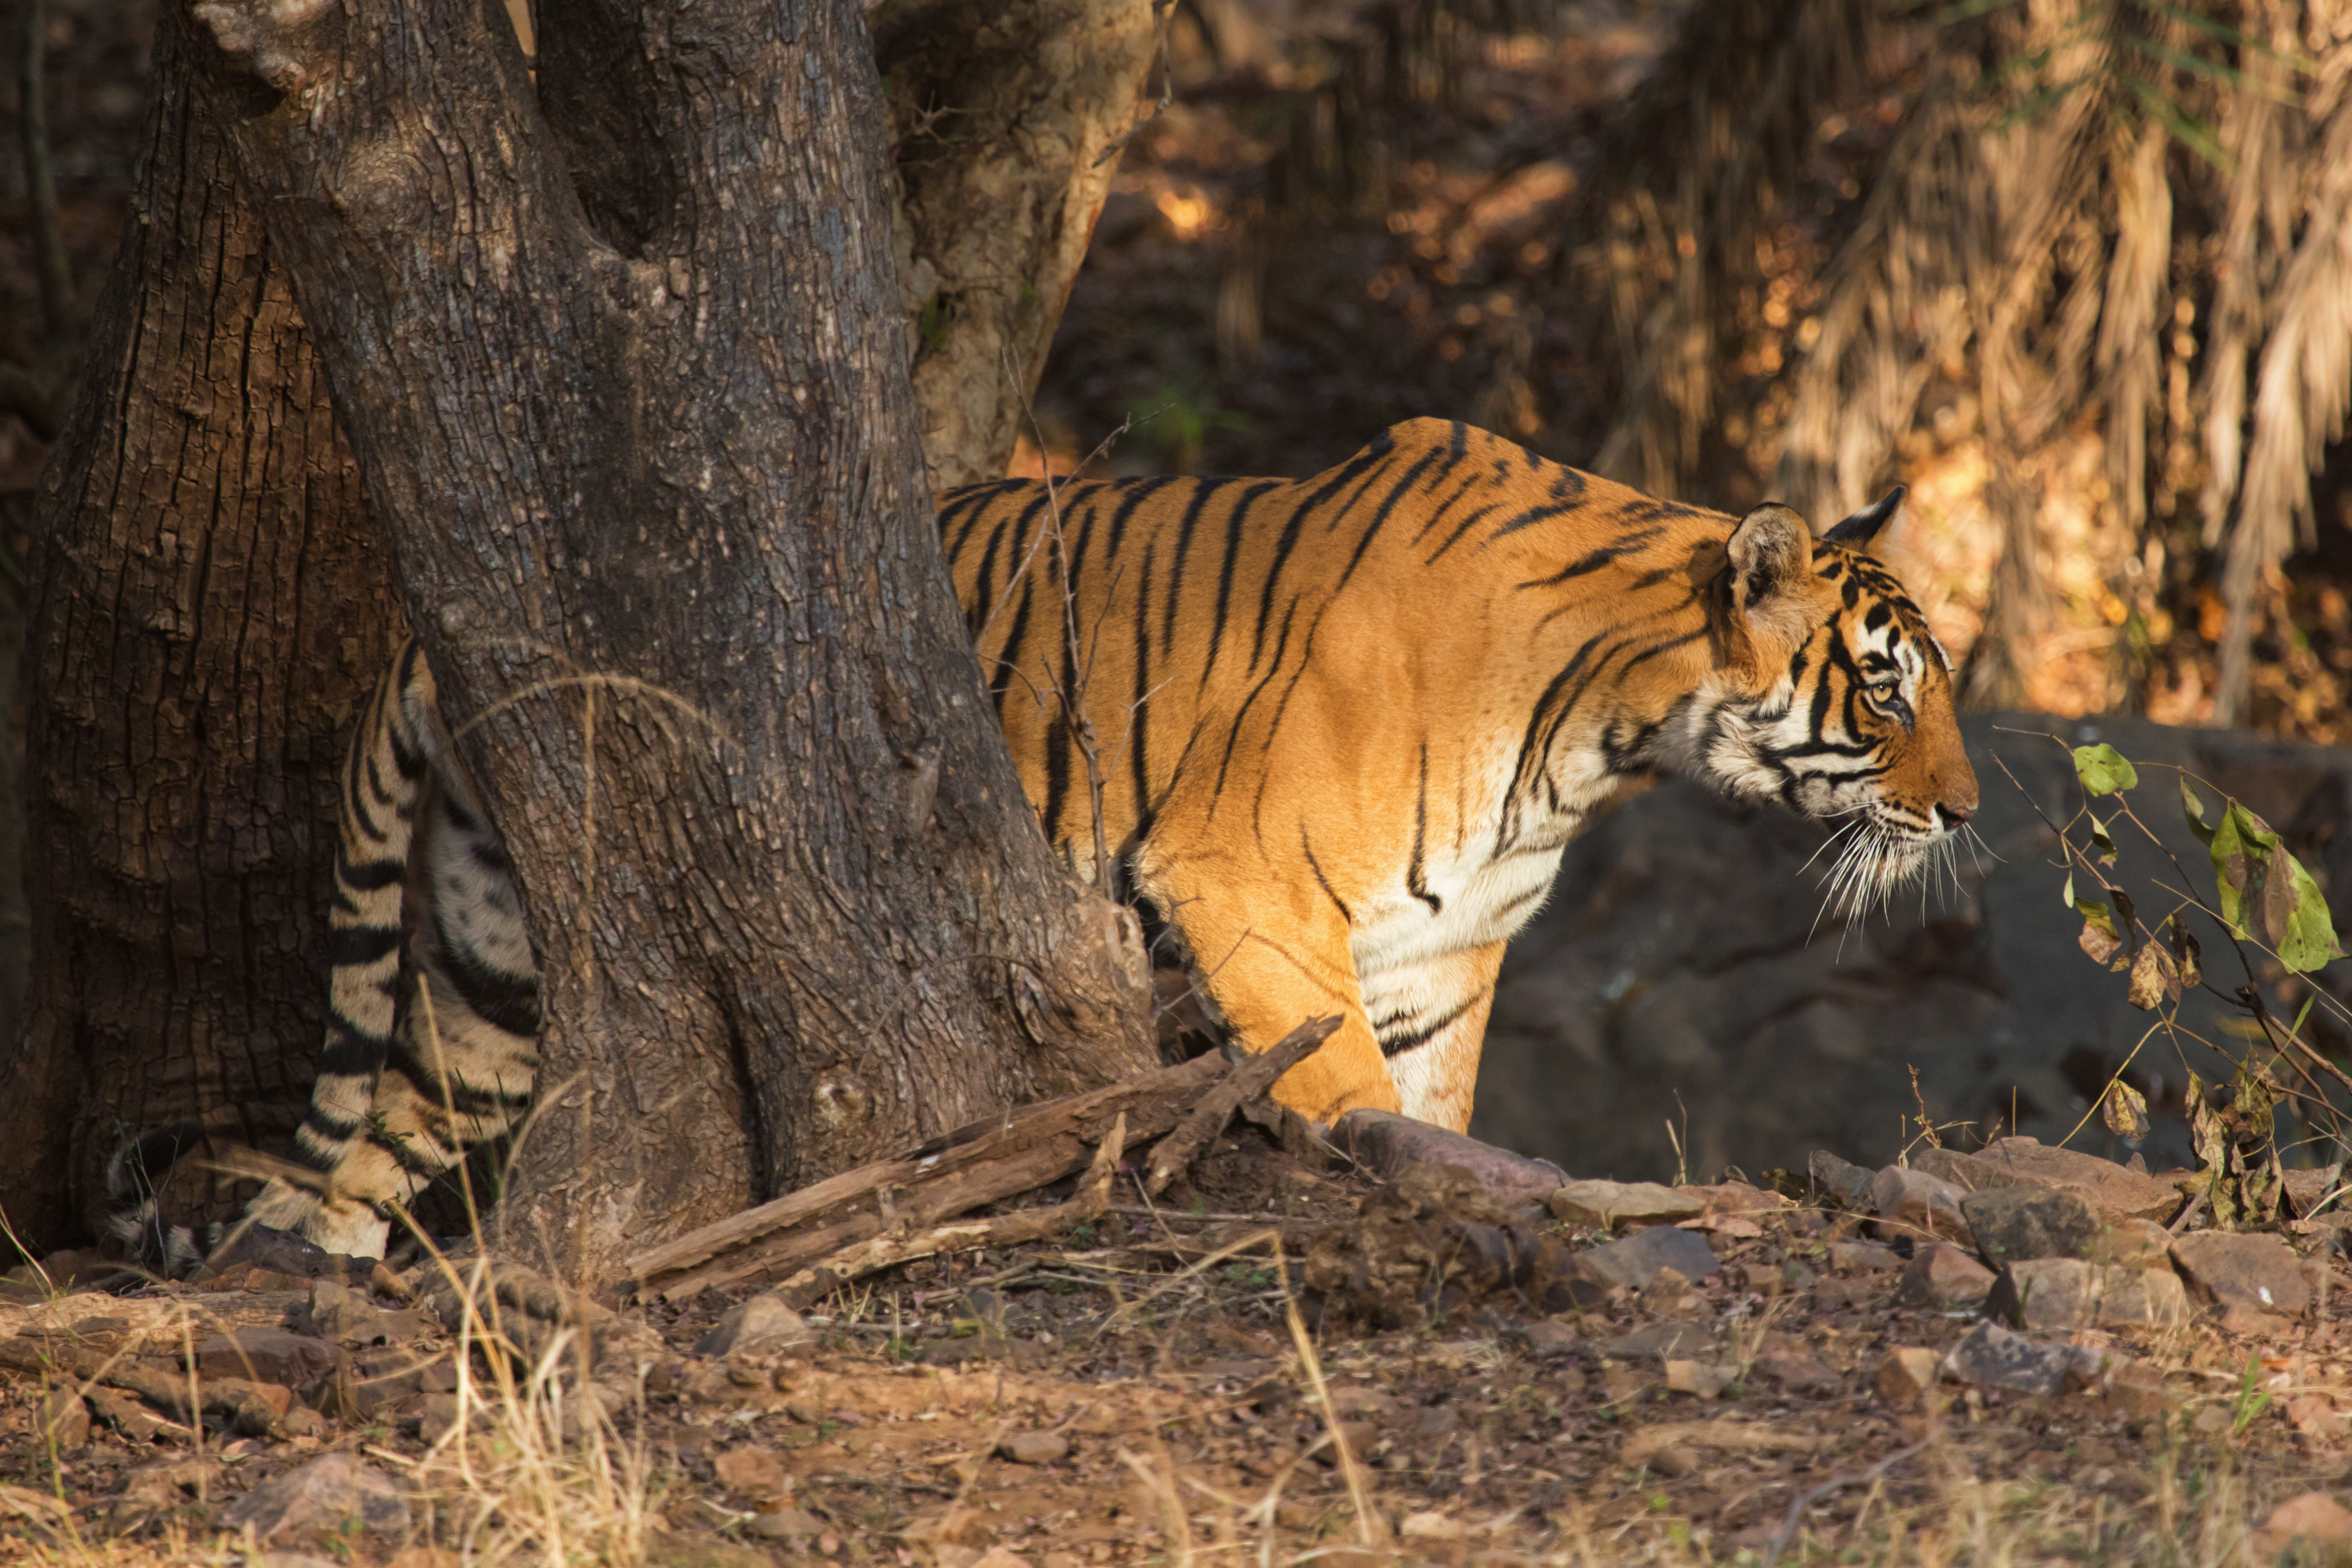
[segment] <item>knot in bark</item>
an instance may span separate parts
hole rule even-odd
[[[342,14],[337,0],[213,0],[194,6],[194,16],[208,31],[232,66],[280,92],[290,93],[321,81],[328,75],[340,34]]]

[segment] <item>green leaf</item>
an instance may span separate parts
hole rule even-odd
[[[2075,900],[2074,886],[2074,874],[2070,867],[2062,892],[2062,900],[2064,905],[2071,910],[2075,907]]]
[[[2095,845],[2101,852],[2098,858],[2102,864],[2112,867],[2117,863],[2119,850],[2106,825],[2094,816],[2089,817],[2091,837]]]
[[[2249,935],[2249,917],[2261,907],[2262,882],[2268,852],[2276,843],[2275,836],[2241,804],[2231,800],[2209,841],[2209,850],[2215,871],[2221,911],[2233,936],[2242,940]]]
[[[2095,795],[2111,794],[2136,786],[2138,781],[2134,765],[2108,744],[2103,742],[2096,745],[2074,748],[2073,756],[2078,777],[2088,793]]]
[[[2310,874],[2282,845],[2273,844],[2265,868],[2263,908],[2270,941],[2283,965],[2291,973],[2309,973],[2322,968],[2336,955],[2336,942],[2327,904]]]
[[[2188,825],[2201,843],[2210,846],[2216,829],[2206,819],[2202,804],[2184,772],[2179,779],[2184,813]]]

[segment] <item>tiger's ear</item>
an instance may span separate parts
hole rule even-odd
[[[1801,515],[1787,506],[1768,502],[1747,512],[1734,530],[1727,545],[1733,605],[1752,619],[1771,613],[1811,575],[1812,535]]]
[[[1824,537],[1825,542],[1857,550],[1865,550],[1895,513],[1906,493],[1906,487],[1897,485],[1885,497],[1875,503],[1852,514],[1832,528]]]

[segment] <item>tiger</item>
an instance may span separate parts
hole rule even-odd
[[[1832,824],[1848,838],[1832,879],[1857,907],[1918,875],[1977,811],[1977,783],[1959,738],[1948,657],[1898,580],[1870,551],[1904,497],[1900,488],[1816,537],[1796,510],[1768,501],[1738,517],[1645,496],[1462,423],[1422,418],[1391,427],[1336,468],[1306,479],[1006,479],[949,490],[937,513],[942,545],[989,699],[1049,845],[1069,871],[1138,909],[1192,1042],[1263,1051],[1307,1017],[1337,1013],[1339,1031],[1276,1084],[1276,1099],[1317,1122],[1367,1107],[1465,1131],[1503,950],[1547,897],[1569,839],[1627,782],[1664,772]],[[536,1065],[538,982],[510,867],[447,740],[424,657],[411,642],[386,672],[349,752],[342,782],[329,1032],[294,1155],[316,1181],[272,1180],[247,1214],[336,1251],[379,1258],[400,1205],[525,1110]],[[147,1204],[118,1233],[177,1260],[203,1248]]]

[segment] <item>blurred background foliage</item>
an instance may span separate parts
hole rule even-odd
[[[1173,0],[1165,18],[1164,107],[1135,133],[1057,339],[1019,468],[1067,467],[1132,417],[1100,468],[1300,474],[1339,459],[1388,422],[1424,413],[1463,417],[1652,490],[1730,510],[1778,496],[1826,521],[1903,481],[1913,493],[1895,549],[1964,674],[1969,702],[2222,723],[2336,742],[2352,737],[2352,0]],[[0,519],[15,535],[129,204],[153,0],[15,0],[5,32],[0,174]],[[35,244],[22,82],[37,38],[63,247],[61,278]]]
[[[2333,742],[2352,737],[2352,450],[2340,440],[2352,373],[2352,5],[2340,0],[2072,0],[1433,3],[1423,0],[1180,0],[1167,43],[1173,102],[1135,138],[1061,331],[1038,405],[1045,445],[1065,464],[1134,415],[1112,468],[1294,473],[1335,461],[1389,420],[1425,413],[1464,417],[1651,490],[1731,510],[1776,496],[1829,521],[1901,481],[1913,487],[1896,552],[1963,671],[1969,703],[2232,724]]]

